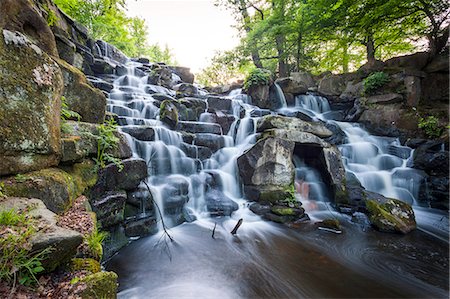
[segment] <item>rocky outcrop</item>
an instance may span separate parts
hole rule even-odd
[[[244,192],[248,200],[266,202],[273,202],[293,199],[294,168],[292,161],[292,156],[295,143],[282,139],[269,137],[260,140],[250,149],[238,158],[237,162],[241,179],[244,186]]]
[[[327,129],[324,125],[318,122],[308,122],[295,118],[279,116],[272,115],[268,115],[258,120],[257,127],[257,132],[262,132],[266,130],[273,129],[282,129],[290,131],[298,131],[310,133],[322,138],[326,138],[332,136],[333,133]]]
[[[0,211],[14,209],[22,213],[29,210],[29,215],[37,222],[35,225],[37,232],[31,237],[31,252],[40,252],[46,250],[50,250],[49,254],[46,255],[42,262],[45,272],[50,272],[69,261],[77,253],[77,247],[82,243],[82,235],[75,231],[57,226],[57,215],[47,209],[43,202],[38,199],[34,199],[9,197],[5,199],[0,199]]]
[[[0,134],[0,176],[50,167],[58,164],[60,149],[59,141],[60,135],[60,114],[61,96],[63,87],[61,71],[57,64],[40,48],[27,37],[19,32],[2,29],[0,33],[0,74]],[[27,67],[23,67],[18,61],[27,61]]]

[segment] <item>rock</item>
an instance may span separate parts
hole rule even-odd
[[[179,117],[178,110],[175,103],[171,101],[165,100],[161,103],[160,110],[160,120],[169,126],[169,128],[174,129],[175,129],[178,123],[179,119]]]
[[[448,52],[446,53],[442,53],[438,55],[434,56],[434,57],[426,66],[423,70],[428,73],[433,73],[437,72],[446,73],[448,74],[449,70],[449,56]]]
[[[174,86],[173,85],[173,90],[177,91],[177,95],[182,95],[182,97],[194,97],[199,95],[199,91],[197,87],[192,84],[188,83],[182,83]]]
[[[296,118],[286,117],[281,116],[269,115],[270,116],[265,116],[258,120],[257,127],[257,132],[262,132],[269,129],[283,129],[291,131],[298,131],[310,133],[322,138],[326,138],[332,136],[333,133],[329,130],[321,123],[316,122],[312,123],[307,122]]]
[[[362,96],[364,91],[364,85],[362,81],[359,82],[349,81],[346,85],[345,89],[341,95],[339,97],[340,99],[345,100],[353,100]]]
[[[154,234],[158,232],[158,227],[157,222],[155,217],[146,217],[138,218],[137,216],[137,218],[129,220],[126,221],[125,226],[125,232],[126,236],[131,237],[141,237]]]
[[[43,201],[47,208],[51,211],[59,214],[63,212],[70,206],[71,202],[95,182],[95,172],[93,172],[93,164],[84,166],[75,166],[71,168],[70,173],[57,168],[50,168],[28,173],[24,175],[3,179],[5,193],[11,196],[33,198],[37,198]],[[88,173],[84,173],[91,171],[91,178]]]
[[[427,64],[429,60],[429,53],[427,52],[418,52],[413,54],[395,57],[387,60],[385,62],[385,66],[388,68],[408,69],[417,70],[422,70]]]
[[[259,203],[255,202],[248,207],[254,213],[258,215],[265,215],[265,214],[270,212],[271,210],[271,209],[270,205],[263,205]]]
[[[290,75],[290,76],[294,82],[295,82],[299,85],[304,86],[309,90],[315,87],[316,87],[316,85],[313,78],[311,74],[307,72],[292,72]]]
[[[60,102],[63,86],[63,82],[60,68],[43,50],[33,43],[25,36],[18,32],[9,31],[4,29],[0,33],[0,82],[0,176],[35,170],[57,165],[59,161],[60,147]],[[4,15],[3,11],[10,8],[19,9],[24,5],[24,1],[2,1],[1,6],[2,16],[8,16],[6,19],[10,19],[10,15]],[[24,17],[33,15],[28,8],[23,13]],[[27,61],[27,67],[25,67],[16,61]],[[14,18],[20,16],[20,11],[14,11]],[[37,21],[30,22],[30,27]],[[5,3],[10,3],[7,9]],[[9,26],[18,25],[13,23]],[[1,23],[6,20],[2,18]]]
[[[123,168],[120,170],[116,164],[110,164],[99,171],[98,181],[97,181],[96,185],[91,188],[91,199],[96,199],[107,191],[124,190],[133,190],[137,188],[140,182],[148,176],[147,171],[147,164],[143,159],[137,158],[132,158],[128,159],[122,160],[122,164]]]
[[[205,194],[205,200],[207,209],[212,215],[217,216],[229,216],[235,211],[239,209],[238,204],[228,197],[222,192],[218,190],[211,190]]]
[[[253,85],[248,88],[247,93],[250,96],[252,100],[253,105],[257,106],[264,109],[270,109],[272,108],[272,104],[269,97],[269,85]]]
[[[342,163],[342,158],[340,152],[336,146],[332,146],[327,148],[323,148],[323,154],[325,165],[319,170],[327,182],[328,187],[330,188],[335,199],[341,197],[345,197],[347,192],[345,182],[345,171],[344,167]]]
[[[321,79],[318,86],[318,92],[323,95],[328,96],[338,96],[342,94],[346,87],[346,83],[344,77],[339,75],[330,74]]]
[[[424,144],[418,146],[415,150],[413,154],[413,167],[419,169],[424,170],[427,174],[435,176],[448,176],[449,162],[449,151],[444,149],[442,143],[438,141],[429,141]]]
[[[144,141],[154,141],[155,139],[155,132],[153,128],[149,126],[123,126],[119,128],[124,132],[139,140]]]
[[[80,295],[82,299],[97,298],[106,298],[111,299],[117,297],[117,291],[118,285],[117,281],[118,277],[116,273],[112,272],[99,272],[87,276],[80,280],[80,283],[85,284],[86,288],[82,291]]]
[[[229,137],[227,136],[223,136],[214,134],[206,133],[196,133],[195,136],[193,143],[194,145],[206,147],[210,149],[213,153],[222,148],[225,147],[226,143],[225,138]]]
[[[274,137],[283,139],[291,141],[297,144],[305,144],[313,146],[322,147],[330,147],[330,144],[324,141],[320,138],[313,134],[305,132],[291,130],[277,129],[272,129],[264,131],[260,138],[270,137]]]
[[[92,210],[96,213],[98,222],[102,228],[110,227],[123,222],[124,218],[124,213],[125,203],[127,199],[126,192],[122,191],[107,191],[104,195],[97,199],[91,201]]]
[[[232,100],[229,98],[220,97],[212,96],[208,96],[207,101],[208,105],[208,109],[213,111],[221,111],[225,113],[232,113]]]
[[[4,16],[0,19],[0,28],[19,32],[29,40],[32,40],[41,49],[49,55],[54,57],[58,57],[58,52],[56,46],[55,38],[46,20],[42,14],[42,10],[34,2],[25,0],[3,0],[0,4],[0,15]],[[30,71],[34,68],[28,65],[27,70]]]
[[[411,110],[404,108],[401,103],[394,103],[396,104],[383,105],[379,105],[375,104],[367,109],[363,111],[359,119],[360,122],[365,122],[375,127],[381,127],[381,132],[386,132],[388,129],[393,127],[405,131],[416,131],[417,129],[418,120],[417,116],[411,114]]]
[[[130,241],[128,237],[125,234],[125,230],[123,225],[118,225],[107,228],[106,230],[108,234],[108,238],[102,243],[103,251],[103,260],[107,260],[120,250],[122,248],[128,245]]]
[[[399,232],[405,234],[415,229],[416,225],[414,213],[411,206],[399,200],[393,199],[386,199],[381,201],[377,199],[372,199],[368,198],[366,202],[369,218],[372,225],[381,231],[386,232]]]
[[[271,221],[284,224],[293,222],[297,219],[296,216],[284,215],[279,215],[272,213],[266,213],[263,217]]]
[[[449,78],[448,73],[431,73],[421,80],[421,84],[420,91],[421,89],[420,100],[420,104],[431,104],[432,106],[436,106],[437,102],[445,104],[443,109],[447,114],[445,103],[448,104],[449,94],[449,89],[447,88],[449,85]]]
[[[179,121],[178,123],[177,130],[178,130],[190,133],[206,133],[220,135],[222,134],[222,129],[220,125],[219,124],[215,124],[198,122],[191,122]]]
[[[260,140],[252,147],[241,155],[237,160],[238,167],[240,176],[244,185],[244,191],[246,198],[253,201],[274,202],[278,200],[293,199],[294,166],[292,162],[292,158],[294,146],[293,142],[277,138],[269,137]]]
[[[295,81],[292,77],[289,77],[285,78],[280,78],[275,81],[281,88],[282,89],[284,93],[289,93],[294,95],[305,94],[308,90],[308,86],[304,83],[306,82],[299,82]]]
[[[346,135],[338,125],[332,122],[328,122],[324,124],[332,133],[333,131],[333,135],[325,139],[325,141],[331,144],[338,145],[339,145],[347,143],[347,137]]]
[[[103,123],[105,119],[106,105],[106,99],[103,93],[98,89],[92,87],[87,81],[85,76],[81,71],[62,60],[57,60],[63,75],[64,83],[63,96],[65,97],[68,109],[79,113],[83,122],[96,123]]]
[[[81,122],[67,121],[66,124],[68,128],[68,136],[63,137],[61,141],[61,151],[62,153],[61,162],[72,162],[79,161],[86,157],[90,157],[97,158],[98,152],[98,147],[99,125]],[[107,149],[106,153],[116,158],[125,159],[131,157],[132,155],[131,149],[125,136],[117,130],[114,134],[119,140],[115,147]]]
[[[325,219],[317,223],[319,228],[323,228],[337,232],[340,232],[341,230],[341,226],[339,222],[339,220],[332,218],[334,219]]]
[[[70,263],[69,267],[71,271],[87,271],[93,274],[93,273],[97,273],[101,271],[101,267],[100,263],[96,260],[91,258],[73,258]]]
[[[96,46],[93,47],[94,53],[94,55],[96,55],[100,57],[108,57],[109,59],[122,64],[126,64],[129,60],[127,56],[124,54],[118,49],[112,45],[101,40],[97,40],[96,42]]]
[[[178,117],[180,121],[198,121],[201,115],[206,109],[207,105],[205,100],[201,99],[194,98],[188,97],[179,99],[178,101],[174,101],[170,102],[178,109]]]
[[[281,216],[295,216],[293,217],[299,218],[303,215],[305,211],[303,208],[299,207],[298,208],[285,206],[277,205],[275,205],[271,207],[270,211],[275,214]]]
[[[169,66],[169,70],[170,68],[174,73],[180,77],[183,82],[193,84],[194,82],[194,75],[190,72],[190,68],[177,66]]]
[[[29,213],[39,224],[35,226],[46,229],[38,229],[37,233],[31,237],[31,252],[39,252],[48,248],[52,250],[41,263],[46,272],[50,272],[69,261],[77,253],[77,248],[81,243],[83,239],[81,234],[72,230],[57,226],[57,215],[47,209],[41,200],[32,198],[32,199],[10,197],[0,201],[0,210],[13,208],[19,211],[29,210]]]
[[[114,74],[114,73],[116,66],[117,65],[109,61],[103,59],[95,58],[94,61],[94,63],[90,66],[93,73],[96,74],[102,75],[107,74]]]
[[[99,78],[95,77],[87,76],[87,78],[92,85],[96,88],[109,93],[114,87],[114,85],[113,84]]]
[[[368,97],[366,100],[366,103],[371,104],[389,104],[401,102],[403,101],[403,96],[399,94],[394,93],[390,93],[388,94],[376,95]]]

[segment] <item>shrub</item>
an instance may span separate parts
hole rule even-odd
[[[271,75],[270,71],[263,69],[258,68],[251,70],[249,74],[245,79],[244,84],[244,89],[248,89],[252,86],[265,85],[269,83],[271,76]]]
[[[99,231],[97,227],[98,226],[95,226],[90,234],[89,234],[84,237],[84,241],[86,244],[89,251],[89,254],[93,257],[99,260],[102,258],[103,252],[102,242],[108,237],[108,233],[107,232]]]
[[[36,275],[44,270],[41,263],[52,250],[48,248],[36,253],[31,252],[31,246],[30,239],[36,232],[34,220],[26,211],[19,212],[14,209],[0,211],[0,242],[1,253],[0,258],[0,279],[14,285],[17,281],[21,284],[26,286],[34,284],[38,282]]]
[[[109,119],[104,123],[100,125],[98,129],[97,144],[97,158],[94,159],[97,167],[104,168],[108,163],[112,163],[116,164],[120,171],[123,169],[123,165],[120,159],[114,157],[106,152],[107,150],[116,148],[120,139],[113,134],[117,131],[117,125],[113,119]]]
[[[419,119],[418,128],[422,129],[429,138],[437,138],[442,134],[443,130],[443,128],[439,126],[439,121],[437,117],[433,116],[429,116],[425,118],[421,117]]]
[[[384,85],[390,81],[389,77],[386,73],[382,72],[377,72],[370,75],[366,78],[365,78],[363,82],[364,88],[364,94],[369,95],[376,91],[376,90]]]

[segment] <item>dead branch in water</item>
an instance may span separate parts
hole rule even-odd
[[[212,233],[212,238],[215,239],[215,232],[217,224],[218,223],[215,223]]]
[[[242,217],[241,219],[239,219],[237,223],[231,232],[231,234],[236,235],[237,231],[241,225],[243,221]]]
[[[153,196],[152,199],[151,199],[154,205],[155,205],[160,216],[160,217],[164,232],[172,242],[174,241],[173,239],[168,232],[166,228],[166,226],[163,217],[162,213],[158,205],[153,199]],[[149,193],[151,194],[150,188],[146,182],[144,180],[143,182],[147,188]]]

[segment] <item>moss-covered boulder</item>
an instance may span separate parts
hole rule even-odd
[[[375,199],[368,199],[366,202],[368,213],[371,224],[379,230],[385,232],[399,232],[405,234],[415,229],[416,228],[416,224],[414,212],[411,206],[397,199],[388,199],[383,200]]]
[[[179,119],[179,115],[177,106],[174,101],[166,100],[165,100],[161,103],[160,108],[160,120],[169,126],[170,127],[168,128],[175,129],[178,123]]]
[[[90,123],[103,123],[105,119],[106,107],[106,96],[98,89],[93,87],[87,80],[85,76],[81,71],[62,60],[58,59],[57,62],[63,74],[64,84],[63,95],[65,98],[69,109],[80,114],[82,121]]]
[[[64,134],[61,140],[61,162],[66,162],[71,163],[79,161],[87,157],[97,158],[99,130],[99,125],[85,122],[67,121],[65,126],[67,127],[68,132]],[[132,152],[125,135],[118,131],[113,134],[120,140],[115,147],[106,149],[106,153],[114,157],[122,159],[130,158],[132,156]]]
[[[18,32],[2,29],[0,33],[0,151],[0,176],[40,169],[59,164],[58,160],[60,149],[60,122],[61,96],[63,85],[62,75],[59,67],[45,52],[24,35]]]
[[[66,263],[76,254],[77,248],[82,243],[82,235],[75,231],[57,226],[57,215],[47,209],[43,202],[38,199],[34,199],[9,197],[0,199],[0,210],[8,210],[13,208],[20,213],[27,211],[36,222],[35,226],[36,230],[30,241],[31,245],[30,252],[40,252],[45,250],[49,250],[49,252],[42,261],[42,265],[47,273],[56,269],[57,267]]]
[[[87,271],[93,274],[97,273],[101,271],[101,267],[100,263],[96,260],[91,258],[73,258],[70,263],[69,268],[70,270],[75,271],[79,271],[79,270],[83,271]]]
[[[118,277],[116,273],[112,272],[99,272],[87,276],[79,281],[87,286],[82,292],[80,296],[84,299],[99,298],[103,298],[108,299],[117,297],[117,288],[118,284],[117,281]]]
[[[9,196],[32,198],[36,198],[41,199],[49,210],[56,213],[61,213],[69,207],[72,201],[84,192],[87,188],[92,186],[96,181],[96,175],[93,163],[89,162],[85,162],[66,168],[67,172],[58,168],[50,168],[32,172],[26,174],[7,178],[2,180],[4,192]]]
[[[237,160],[239,172],[244,188],[244,193],[249,200],[257,201],[272,202],[293,199],[294,195],[294,190],[293,186],[294,180],[294,166],[292,162],[294,143],[290,141],[277,138],[270,137],[260,140],[251,148],[242,154]]]

